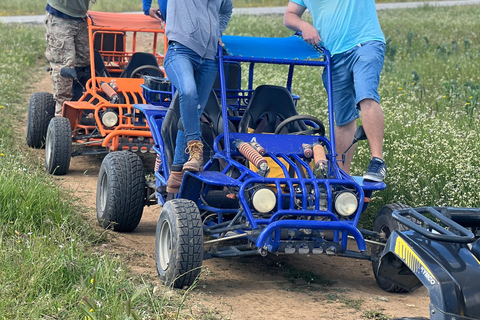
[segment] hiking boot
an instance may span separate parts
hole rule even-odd
[[[178,193],[182,182],[185,171],[183,170],[178,172],[176,171],[171,171],[171,173],[167,182],[167,186],[166,189],[167,193]]]
[[[196,172],[204,170],[203,169],[203,143],[197,140],[193,140],[189,142],[188,141],[187,146],[186,153],[189,153],[190,155],[189,159],[183,166],[184,171]]]
[[[369,165],[367,170],[363,177],[364,180],[368,181],[379,182],[383,181],[386,175],[387,169],[385,162],[381,159],[376,157],[372,157],[372,158]]]

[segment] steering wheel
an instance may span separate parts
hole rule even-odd
[[[163,76],[164,74],[162,70],[157,66],[153,65],[144,65],[134,69],[131,73],[130,78],[135,78],[135,77],[139,78],[144,75],[148,75],[148,73],[139,73],[142,71],[149,69],[159,73],[159,75]],[[138,76],[135,75],[139,74],[138,75]]]
[[[317,125],[318,125],[318,127],[314,127],[312,126],[311,125],[312,129],[289,133],[289,134],[296,135],[313,135],[317,134],[321,136],[325,136],[325,128],[321,120],[313,116],[307,115],[296,115],[288,118],[283,121],[279,124],[275,130],[274,134],[279,134],[284,127],[289,124],[293,122],[299,121],[303,121],[305,120],[310,121]]]

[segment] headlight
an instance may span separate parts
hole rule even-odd
[[[266,188],[261,188],[254,192],[252,199],[252,202],[253,206],[257,212],[263,213],[267,213],[273,210],[276,204],[276,196],[274,192],[270,189]]]
[[[358,207],[358,200],[356,196],[352,193],[347,191],[343,191],[338,194],[335,199],[335,208],[337,213],[344,217],[346,217],[350,216],[355,213]]]
[[[107,127],[113,127],[117,124],[118,120],[118,116],[115,112],[111,111],[107,111],[103,113],[101,120],[104,126]]]

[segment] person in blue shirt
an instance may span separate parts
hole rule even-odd
[[[370,181],[383,181],[387,171],[383,156],[384,116],[380,104],[380,98],[378,92],[379,77],[383,66],[385,51],[385,39],[378,20],[374,0],[290,0],[284,15],[284,25],[292,30],[301,32],[303,38],[307,43],[324,47],[330,51],[331,55],[334,115],[336,125],[335,130],[337,146],[337,151],[340,155],[346,150],[353,139],[356,128],[356,119],[360,117],[360,112],[363,126],[368,139],[372,156],[369,166],[363,178]],[[345,172],[349,175],[354,149],[352,147],[346,155],[345,163],[340,165]],[[307,8],[313,19],[313,25],[302,19],[304,13]],[[325,71],[322,77],[325,86],[326,82]]]
[[[143,0],[143,10],[144,14],[149,16],[163,23],[166,19],[166,14],[167,0],[158,0],[158,8],[155,8],[151,6],[152,4],[152,0]]]

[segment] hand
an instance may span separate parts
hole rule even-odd
[[[305,22],[302,26],[301,30],[302,32],[303,39],[308,43],[312,45],[319,45],[321,39],[317,29],[310,24]]]
[[[161,14],[159,10],[155,8],[150,8],[149,11],[149,16],[157,20],[163,24],[164,21],[163,20]]]
[[[218,42],[221,47],[224,47],[224,43],[222,42],[221,38],[218,38]]]

